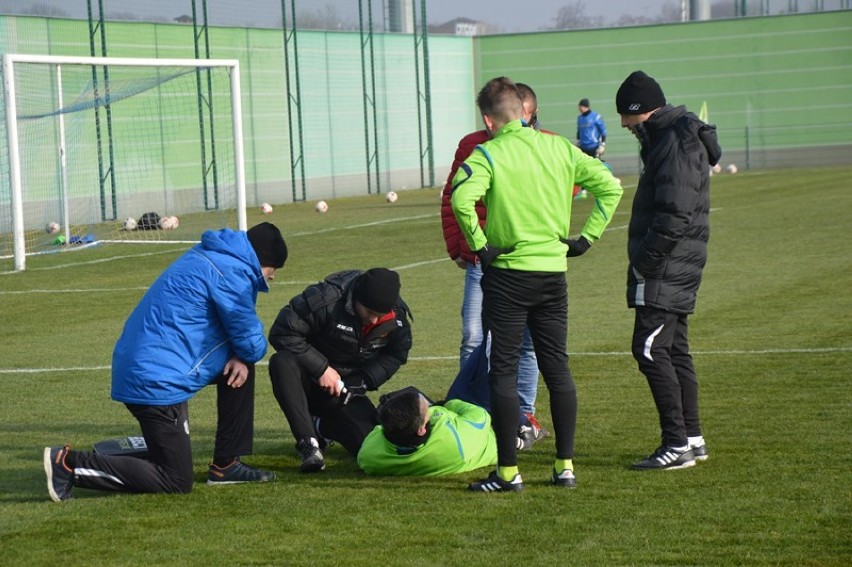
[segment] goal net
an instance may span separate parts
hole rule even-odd
[[[175,60],[4,55],[2,72],[4,83],[0,147],[0,266],[24,270],[28,256],[87,249],[106,243],[125,245],[198,241],[204,229],[227,227],[245,230],[246,224],[238,61],[226,60]]]

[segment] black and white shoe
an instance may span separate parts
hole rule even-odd
[[[60,502],[72,498],[71,490],[74,484],[74,471],[66,464],[65,459],[69,450],[68,446],[62,447],[45,447],[43,453],[43,458],[44,468],[46,475],[48,492],[52,500],[56,502]]]
[[[695,461],[706,461],[709,457],[709,453],[706,444],[702,444],[698,446],[690,447],[694,455]]]
[[[468,484],[468,490],[474,492],[483,492],[487,493],[502,492],[520,492],[524,490],[524,484],[519,473],[516,474],[511,481],[506,481],[500,478],[495,470],[485,479]]]
[[[572,469],[565,469],[558,473],[554,470],[551,477],[550,482],[552,485],[565,488],[576,488],[576,479]]]
[[[319,444],[316,438],[312,437],[308,439],[303,439],[298,442],[296,446],[297,450],[301,455],[302,461],[299,467],[300,472],[307,473],[312,473],[319,472],[325,469],[324,457],[319,447]]]
[[[687,468],[695,465],[695,456],[693,450],[688,445],[682,448],[669,447],[664,445],[660,447],[653,453],[644,459],[633,464],[631,468],[635,470],[670,470]]]

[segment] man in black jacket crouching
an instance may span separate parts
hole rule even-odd
[[[407,360],[412,343],[408,307],[400,297],[400,281],[397,273],[385,268],[374,268],[366,271],[354,270],[338,272],[307,288],[280,311],[269,333],[269,341],[277,352],[270,359],[269,369],[274,394],[288,421],[302,459],[300,472],[319,472],[325,468],[324,458],[325,440],[336,440],[353,455],[357,454],[364,439],[378,422],[374,405],[366,396],[366,392],[376,390],[394,375]]]

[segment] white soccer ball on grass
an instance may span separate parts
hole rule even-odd
[[[398,196],[396,192],[392,191],[389,191],[386,195],[386,199],[388,203],[394,203],[398,200]]]
[[[737,166],[734,164],[729,164],[726,168],[726,172],[729,174],[736,174],[738,170]]]
[[[127,217],[123,222],[123,226],[124,230],[129,231],[136,230],[137,226],[137,222],[135,218],[131,217]]]
[[[51,222],[46,225],[45,229],[48,234],[58,234],[61,228],[60,225],[56,222]]]
[[[265,202],[261,204],[260,209],[263,214],[271,214],[273,211],[273,207],[268,203]]]
[[[319,213],[323,213],[327,212],[328,208],[329,208],[327,202],[323,200],[321,200],[317,202],[315,206],[315,210]]]
[[[162,230],[173,230],[179,227],[179,219],[175,216],[165,216],[161,217],[159,225]]]

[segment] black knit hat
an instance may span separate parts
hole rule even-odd
[[[616,97],[616,105],[618,114],[642,114],[661,107],[667,103],[660,85],[652,78],[642,71],[635,71],[628,76],[618,89]]]
[[[588,108],[590,108],[590,102],[588,98],[583,98],[579,101],[578,106],[582,106]]]
[[[262,267],[267,267],[282,268],[288,256],[287,248],[284,240],[278,228],[274,225],[268,222],[263,222],[253,227],[247,231],[248,238],[257,256]]]
[[[388,313],[393,310],[399,298],[401,284],[397,273],[385,268],[373,268],[358,277],[353,293],[354,299],[369,310],[379,313]]]

